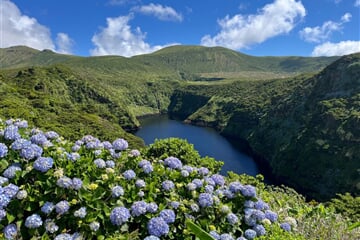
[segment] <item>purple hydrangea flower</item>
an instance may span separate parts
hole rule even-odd
[[[165,191],[169,191],[175,187],[174,183],[170,180],[164,180],[166,181],[162,182],[162,187]]]
[[[256,233],[255,231],[251,229],[247,229],[244,233],[244,235],[247,239],[251,239],[250,240],[255,238],[256,237]]]
[[[49,139],[54,139],[59,138],[59,134],[57,132],[53,131],[49,131],[45,133],[45,136]]]
[[[10,166],[3,172],[3,176],[9,179],[11,179],[15,177],[17,171],[21,171],[21,167],[19,165],[15,164],[14,164]]]
[[[35,169],[41,172],[46,172],[50,169],[52,168],[53,164],[53,159],[50,157],[39,157],[38,159],[34,161],[33,165],[34,169]]]
[[[240,182],[236,181],[237,182],[231,182],[229,185],[229,190],[234,193],[237,193],[241,191],[243,187],[243,186]]]
[[[123,174],[125,178],[125,179],[130,180],[135,178],[136,177],[136,173],[132,170],[130,169],[131,170],[126,170]]]
[[[120,139],[115,139],[117,140],[113,141],[112,146],[113,144],[113,149],[116,150],[122,151],[128,148],[128,142],[125,140],[121,138],[118,138]]]
[[[127,208],[123,207],[115,207],[112,211],[110,215],[110,219],[113,225],[119,226],[123,224],[128,221],[129,218],[131,217],[130,212]]]
[[[4,235],[6,239],[15,239],[17,235],[18,231],[17,233],[17,226],[14,224],[10,224],[6,226],[3,231]]]
[[[106,141],[102,142],[102,144],[104,148],[105,149],[110,150],[108,149],[112,149],[112,145],[109,141]]]
[[[55,205],[51,202],[47,202],[41,207],[41,211],[46,214],[50,214],[53,210],[55,207]]]
[[[76,152],[71,152],[73,153],[67,153],[66,155],[67,159],[74,162],[78,160],[79,158],[80,160],[80,154]]]
[[[106,164],[104,160],[99,158],[100,159],[96,159],[95,158],[94,163],[98,168],[106,168]]]
[[[81,145],[76,144],[71,148],[72,152],[76,152],[80,150],[81,146]]]
[[[165,222],[168,223],[174,223],[175,221],[176,216],[175,215],[174,211],[170,209],[165,209],[161,211],[159,216],[164,219]]]
[[[76,190],[80,190],[82,186],[83,183],[81,179],[77,178],[73,178],[72,181],[72,188]]]
[[[209,207],[213,205],[213,198],[211,194],[207,193],[201,193],[199,196],[199,197],[198,201],[200,206],[203,207]]]
[[[26,218],[25,223],[25,225],[26,227],[31,229],[38,228],[41,226],[42,226],[43,222],[41,218],[38,214],[34,214]]]
[[[239,220],[237,216],[233,213],[229,213],[227,216],[227,221],[232,225],[233,225],[237,224]]]
[[[140,151],[136,149],[134,149],[130,151],[129,155],[133,157],[137,157],[140,156]]]
[[[70,207],[69,202],[65,200],[58,202],[55,206],[56,213],[57,213],[61,215],[65,214],[67,211],[68,213],[68,211]]]
[[[167,235],[169,231],[169,227],[168,225],[163,218],[159,217],[155,217],[151,219],[150,220],[148,223],[147,228],[150,235],[154,235],[155,236],[160,237],[164,235]]]
[[[117,198],[123,195],[124,193],[124,189],[120,186],[114,186],[112,189],[112,196],[113,198]]]
[[[198,169],[198,173],[202,176],[205,176],[209,174],[209,169],[205,167],[201,167]]]
[[[164,160],[164,165],[167,166],[172,169],[181,169],[182,167],[182,163],[178,158],[174,157],[169,157]]]
[[[114,168],[115,166],[115,162],[111,160],[107,160],[106,162],[106,166],[109,168]]]
[[[8,148],[5,144],[1,143],[0,144],[0,158],[2,158],[6,156],[8,151]]]
[[[143,201],[137,201],[133,203],[131,207],[131,212],[132,216],[136,217],[146,213],[147,209],[147,203]]]
[[[147,205],[147,209],[146,207],[147,212],[152,213],[156,213],[158,209],[158,205],[154,202],[149,203]]]
[[[280,226],[282,229],[288,232],[292,231],[291,230],[291,225],[289,223],[285,222],[286,223],[281,223]]]

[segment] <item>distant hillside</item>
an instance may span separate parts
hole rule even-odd
[[[360,53],[343,57],[327,67],[317,75],[301,75],[294,78],[262,81],[241,81],[220,85],[198,84],[192,84],[175,91],[169,109],[170,115],[195,124],[209,126],[217,128],[225,135],[245,139],[249,144],[259,159],[265,158],[264,164],[269,164],[273,174],[281,180],[312,197],[319,199],[327,199],[338,193],[350,192],[356,195],[360,195],[360,133],[359,129],[360,119]]]

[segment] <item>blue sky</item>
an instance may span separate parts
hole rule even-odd
[[[167,46],[178,44],[187,45],[222,46],[251,55],[262,56],[323,56],[342,55],[360,51],[360,0],[224,0],[155,0],[151,1],[139,0],[69,0],[56,1],[41,0],[0,0],[0,48],[20,45],[24,45],[38,49],[49,49],[61,53],[85,56],[100,55],[115,55],[130,56],[152,52]]]

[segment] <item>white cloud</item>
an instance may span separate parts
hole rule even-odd
[[[107,3],[110,5],[120,5],[133,4],[137,3],[137,2],[141,0],[111,0]]]
[[[10,1],[5,0],[1,0],[0,9],[1,20],[0,37],[0,47],[2,48],[19,45],[25,45],[40,50],[45,49],[49,49],[54,50],[55,46],[50,36],[51,36],[50,30],[46,27],[37,22],[36,18],[32,18],[22,14],[16,5]]]
[[[22,14],[18,7],[10,1],[6,0],[0,0],[0,14],[1,18],[0,37],[0,47],[4,48],[12,46],[23,45],[34,48],[39,50],[48,49],[62,53],[71,53],[71,47],[73,43],[73,39],[72,41],[67,34],[63,33],[58,33],[57,39],[56,46],[51,38],[51,33],[49,29],[45,26],[40,24],[36,19]]]
[[[312,56],[340,56],[349,54],[357,52],[360,52],[360,41],[342,41],[338,43],[334,43],[328,42],[324,43],[315,47],[312,53]]]
[[[74,43],[73,41],[67,34],[63,33],[58,33],[57,35],[56,42],[57,48],[57,52],[65,54],[71,54],[72,52],[72,47]]]
[[[183,19],[182,15],[174,10],[174,9],[168,6],[163,6],[159,4],[155,4],[151,3],[148,5],[146,5],[135,7],[131,10],[147,15],[152,15],[163,21],[177,21],[181,22]]]
[[[310,27],[306,27],[302,30],[299,32],[301,38],[308,42],[312,42],[317,43],[325,41],[329,39],[332,33],[337,31],[341,31],[343,27],[342,27],[344,23],[349,22],[352,16],[350,13],[346,13],[341,17],[341,21],[339,22],[328,21],[324,22],[322,26]]]
[[[355,7],[360,7],[360,0],[356,0],[354,4]]]
[[[220,20],[217,21],[221,29],[219,33],[213,37],[209,35],[204,36],[201,40],[201,44],[207,46],[214,46],[218,45],[234,49],[246,48],[253,44],[261,43],[272,37],[290,32],[294,27],[298,19],[302,18],[306,15],[306,11],[302,3],[294,0],[275,0],[273,3],[265,5],[256,15],[243,15],[239,14],[232,17],[227,16]]]
[[[171,45],[166,45],[162,46],[158,45],[156,46],[152,46],[144,41],[146,37],[146,34],[142,32],[138,26],[136,29],[132,30],[129,22],[132,18],[131,14],[130,16],[120,16],[116,18],[107,18],[107,27],[102,29],[99,33],[95,34],[92,38],[92,42],[96,47],[90,50],[91,55],[119,55],[128,57],[141,54],[149,53]]]

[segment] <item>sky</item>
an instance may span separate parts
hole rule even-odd
[[[84,0],[0,0],[0,48],[23,45],[41,50],[49,49],[59,53],[84,56],[119,55],[127,57],[154,52],[165,47],[177,45],[223,46],[246,54],[258,56],[339,56],[360,51],[360,0],[212,0]]]

